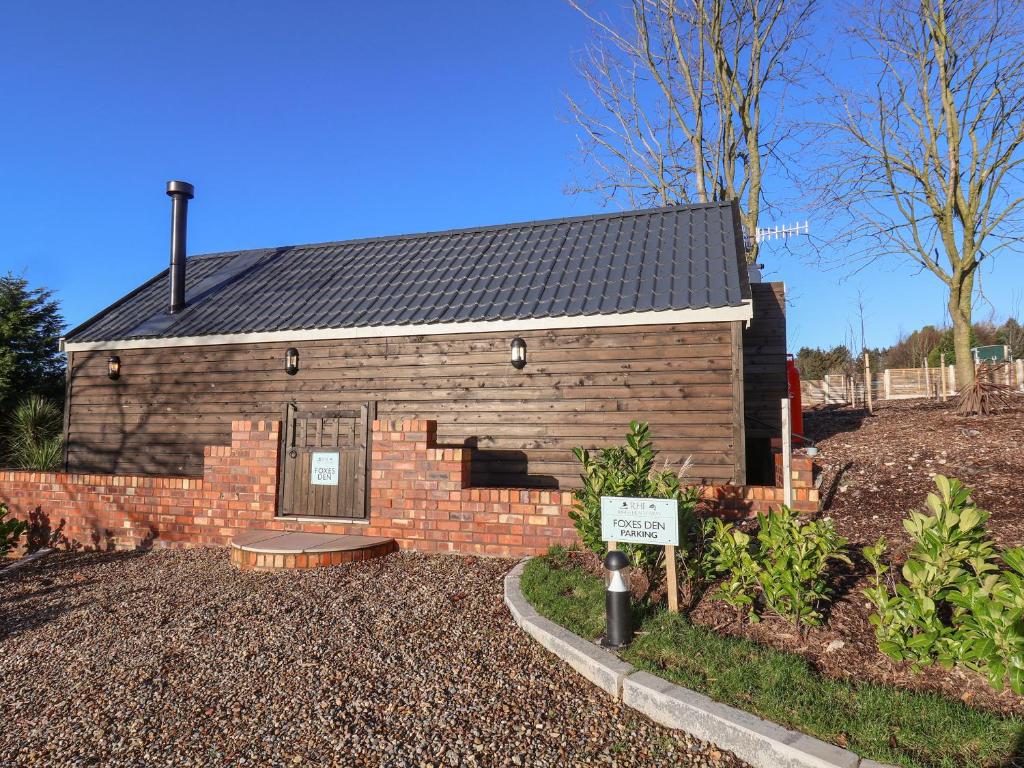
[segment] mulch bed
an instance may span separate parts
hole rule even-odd
[[[901,524],[906,510],[922,508],[927,493],[935,488],[931,479],[936,473],[954,477],[973,489],[975,502],[992,514],[987,528],[1000,546],[1024,545],[1024,488],[1020,485],[1024,467],[1024,395],[1015,406],[988,418],[958,416],[950,403],[917,400],[881,403],[872,417],[861,409],[833,408],[810,411],[805,417],[805,429],[821,449],[823,509],[834,518],[840,531],[857,545],[871,544],[884,534],[895,551],[904,551],[910,544]]]
[[[739,767],[738,760],[686,735],[661,728],[613,700],[548,653],[514,624],[502,599],[503,578],[513,561],[397,553],[376,560],[303,572],[255,573],[233,570],[225,550],[54,554],[0,580],[0,713],[0,764],[7,766],[304,766],[607,766]]]
[[[893,560],[900,561],[911,544],[901,524],[908,509],[922,509],[936,473],[958,478],[974,490],[975,502],[992,513],[987,528],[1000,547],[1024,545],[1024,490],[1019,482],[1024,468],[1024,402],[987,419],[957,416],[951,404],[928,401],[899,401],[880,403],[872,416],[859,408],[829,407],[805,413],[805,432],[816,441],[821,452],[823,512],[834,520],[840,533],[849,539],[856,566],[839,570],[840,592],[824,628],[810,630],[804,637],[783,620],[768,618],[754,625],[723,603],[704,598],[694,609],[692,620],[725,633],[750,638],[782,650],[800,653],[815,663],[822,673],[837,678],[873,681],[940,693],[992,711],[1024,715],[1024,699],[1007,690],[996,693],[980,675],[960,669],[947,671],[935,665],[915,675],[906,664],[895,662],[878,652],[873,629],[867,619],[873,609],[862,595],[870,569],[859,555],[860,548],[886,536]]]

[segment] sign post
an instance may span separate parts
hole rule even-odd
[[[668,608],[671,613],[679,613],[678,596],[678,583],[676,567],[676,545],[665,545],[665,552],[666,574],[666,585],[668,596]]]
[[[666,575],[669,611],[678,614],[678,583],[675,556],[675,550],[679,543],[678,518],[678,502],[673,499],[660,499],[621,497],[601,497],[602,539],[608,542],[609,550],[614,552],[619,542],[647,544],[665,547]]]

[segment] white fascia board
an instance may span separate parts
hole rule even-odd
[[[67,352],[265,343],[295,343],[318,340],[340,340],[344,339],[528,331],[578,328],[611,327],[742,321],[749,325],[753,315],[752,301],[746,300],[738,306],[579,316],[571,316],[492,321],[360,327],[328,329],[291,330],[182,337],[166,337],[88,342],[65,342]]]

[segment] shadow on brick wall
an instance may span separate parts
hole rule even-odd
[[[39,505],[34,510],[30,511],[28,515],[28,527],[25,540],[26,552],[31,553],[43,548],[71,548],[71,542],[63,534],[66,523],[62,518],[57,526],[53,527],[49,515],[44,512]]]
[[[524,451],[514,450],[491,450],[476,448],[478,438],[468,438],[462,446],[472,450],[471,485],[477,487],[501,487],[530,488],[550,490],[557,490],[561,486],[555,476],[530,474],[528,456]]]

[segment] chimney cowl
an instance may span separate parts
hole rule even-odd
[[[183,196],[187,199],[194,199],[194,186],[190,183],[178,180],[167,181],[166,190],[166,194],[173,197],[179,195]]]

